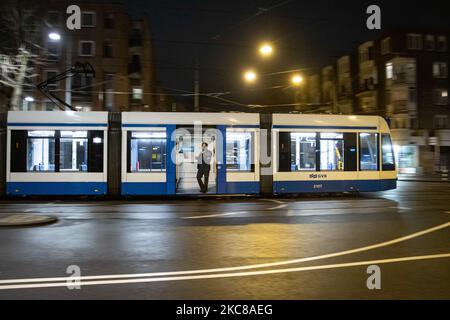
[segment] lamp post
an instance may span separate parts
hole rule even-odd
[[[72,43],[71,41],[67,36],[66,41],[66,68],[67,70],[71,68],[72,66]],[[71,77],[67,77],[66,79],[65,94],[65,103],[71,105],[71,100],[72,81]],[[48,34],[48,36],[49,40],[53,42],[57,42],[61,41],[61,35],[56,32],[52,32]]]

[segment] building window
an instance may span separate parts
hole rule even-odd
[[[143,89],[140,87],[136,87],[132,88],[132,99],[136,101],[141,101],[143,97]]]
[[[426,35],[425,38],[424,49],[427,50],[431,51],[435,49],[435,39],[434,35]]]
[[[437,50],[443,52],[447,51],[447,40],[446,36],[438,36],[437,39]]]
[[[132,57],[131,62],[129,65],[129,72],[130,74],[135,73],[140,73],[142,69],[141,62],[141,56],[138,54],[133,54]]]
[[[54,110],[56,106],[54,102],[49,101],[45,101],[47,102],[44,102],[44,110],[47,111],[52,111]]]
[[[407,37],[407,48],[411,50],[421,50],[422,48],[422,36],[419,34],[408,34]]]
[[[61,131],[60,134],[61,135],[60,142],[60,157],[59,161],[60,167],[60,172],[77,171],[88,172],[88,142],[87,131]]]
[[[103,54],[104,58],[112,58],[113,56],[113,46],[111,42],[109,41],[105,41],[104,43]]]
[[[377,146],[378,142],[378,133],[359,133],[359,140],[360,170],[363,171],[378,170],[378,150]]]
[[[79,56],[94,56],[95,54],[95,42],[93,41],[79,41]]]
[[[47,20],[50,25],[55,26],[59,25],[59,12],[55,11],[49,11],[47,16]]]
[[[448,119],[447,115],[435,115],[434,118],[433,128],[436,129],[444,129],[448,128]]]
[[[448,73],[447,64],[446,62],[434,62],[433,65],[433,77],[436,78],[447,78]]]
[[[436,105],[448,105],[449,100],[448,97],[448,90],[446,89],[433,89],[433,103]]]
[[[386,63],[386,79],[393,79],[393,64],[391,63]]]
[[[254,142],[254,132],[244,131],[227,130],[226,137],[226,165],[227,171],[254,172],[254,165],[255,161],[254,156],[254,150],[253,146]]]
[[[114,29],[115,26],[114,21],[114,15],[112,14],[106,14],[104,18],[104,28],[107,29]]]
[[[35,131],[28,131],[27,146],[27,171],[55,171],[55,131],[45,131],[37,130]]]
[[[418,119],[416,116],[411,116],[409,119],[409,128],[414,129],[418,129],[419,124]]]
[[[344,141],[342,133],[320,133],[320,170],[325,171],[344,171]]]
[[[316,171],[316,133],[307,133],[291,132],[291,171]]]
[[[409,102],[416,103],[417,101],[417,90],[413,88],[409,88],[408,90],[409,94]]]
[[[392,144],[390,135],[386,133],[382,133],[381,135],[382,155],[382,170],[385,171],[390,171],[395,170],[395,163],[393,146]]]
[[[381,52],[383,55],[386,54],[391,53],[391,39],[390,37],[386,37],[388,38],[383,39],[381,43]]]
[[[84,27],[95,27],[96,23],[96,16],[95,12],[82,12],[81,22],[81,26]]]
[[[166,130],[156,131],[129,132],[129,166],[129,172],[161,172],[166,170]]]
[[[73,77],[72,88],[74,90],[73,94],[79,96],[87,96],[91,95],[92,87],[92,75],[81,74],[77,74]],[[78,105],[83,109],[88,106],[84,106]]]
[[[44,73],[44,77],[45,77],[44,81],[55,77],[58,73],[57,71],[53,70],[46,70]],[[54,82],[56,83],[49,83],[47,86],[48,89],[50,90],[54,90],[58,88],[59,82]]]
[[[373,51],[373,46],[370,46],[365,48],[360,51],[360,62],[364,62],[368,61],[373,60],[374,56]]]

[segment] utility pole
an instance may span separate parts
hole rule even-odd
[[[195,92],[194,99],[194,110],[195,112],[199,112],[200,111],[199,104],[199,63],[197,58],[194,73],[194,94]]]
[[[66,70],[70,69],[72,66],[72,37],[70,37],[67,32],[66,37]],[[66,104],[71,105],[72,100],[71,96],[72,84],[72,77],[67,77],[66,80],[65,96],[65,100]]]

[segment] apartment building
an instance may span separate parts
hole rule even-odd
[[[149,93],[154,92],[154,70],[152,62],[152,51],[150,29],[146,16],[136,20],[131,18],[122,4],[107,3],[83,2],[79,4],[81,11],[81,30],[69,30],[66,26],[66,7],[72,3],[63,1],[47,0],[45,6],[41,6],[37,14],[43,17],[40,29],[40,37],[43,49],[41,53],[45,59],[45,63],[39,67],[40,76],[32,81],[36,83],[48,79],[68,69],[77,62],[90,63],[95,71],[95,77],[82,75],[77,75],[53,85],[51,87],[58,97],[78,110],[89,111],[105,110],[110,111],[151,111],[155,109],[155,96]],[[23,93],[24,101],[22,108],[26,110],[54,110],[58,108],[53,102],[36,90],[30,90]]]
[[[324,67],[320,76],[316,74],[307,79],[320,78],[321,94],[308,89],[309,95],[303,97],[306,106],[308,102],[320,100],[323,106],[314,108],[323,112],[347,114],[356,114],[379,115],[385,117],[390,124],[399,170],[406,173],[427,173],[450,169],[450,106],[448,94],[450,89],[450,80],[448,72],[450,57],[448,43],[450,36],[449,30],[393,30],[384,34],[379,38],[361,43],[353,53],[339,58],[334,65]],[[333,92],[337,93],[333,100]]]

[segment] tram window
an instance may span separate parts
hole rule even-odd
[[[378,147],[377,149],[378,141],[378,133],[359,133],[359,145],[360,153],[359,151],[360,159],[360,170],[363,171],[378,170]]]
[[[278,171],[281,172],[290,172],[291,170],[291,153],[290,149],[291,147],[290,132],[279,132],[278,135]]]
[[[345,158],[344,166],[344,170],[347,171],[357,171],[357,134],[355,133],[344,133],[344,160]]]
[[[226,163],[227,171],[254,172],[254,152],[253,148],[254,140],[254,132],[250,132],[236,131],[228,130],[226,134]]]
[[[145,132],[132,132],[129,136],[129,168],[130,172],[160,172],[166,170],[166,131],[147,131]]]
[[[316,133],[309,133],[291,132],[291,171],[316,171]]]
[[[10,168],[11,172],[27,172],[27,138],[28,132],[25,130],[11,130],[11,143]]]
[[[59,169],[61,172],[72,171],[79,171],[88,172],[88,144],[87,131],[60,131],[60,142]]]
[[[88,172],[103,172],[103,164],[104,146],[104,142],[103,135],[104,137],[104,132],[100,130],[93,130],[88,132]]]
[[[27,144],[27,171],[55,171],[55,131],[45,131],[37,130],[35,131],[28,131]]]
[[[393,148],[390,135],[386,133],[382,133],[384,134],[381,134],[382,156],[382,170],[385,171],[390,171],[395,170],[395,165]]]
[[[344,144],[343,133],[320,133],[320,170],[327,171],[344,171]]]

